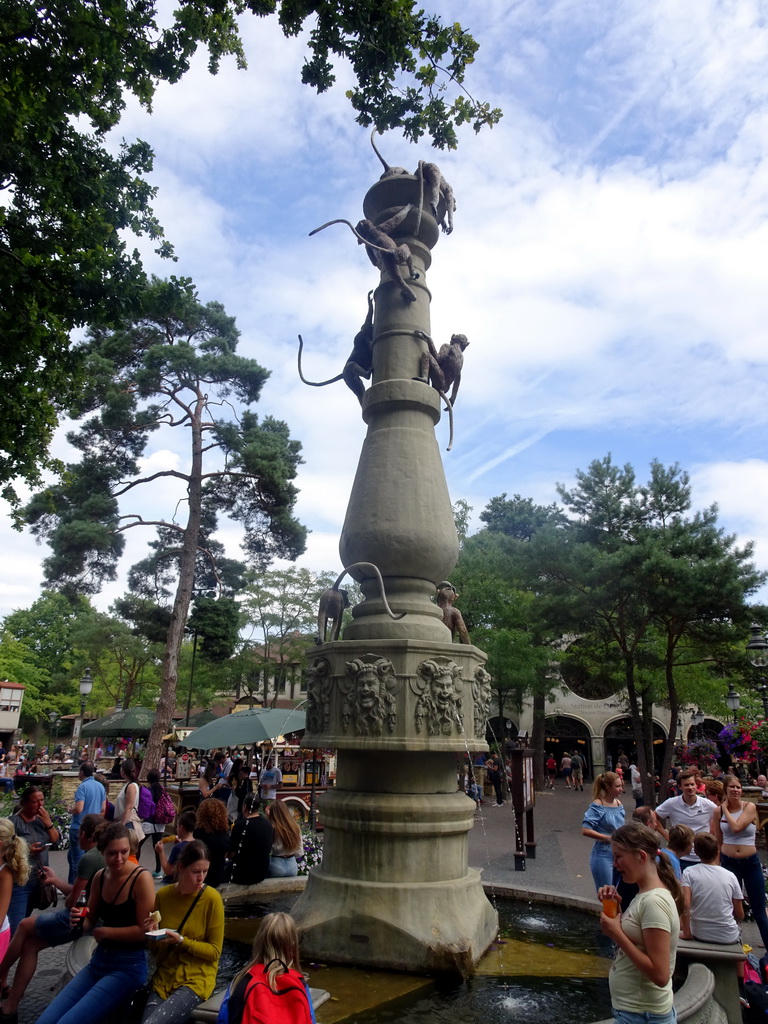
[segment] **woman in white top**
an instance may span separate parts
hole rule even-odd
[[[137,768],[134,761],[130,758],[123,761],[120,767],[121,776],[125,779],[125,783],[115,801],[114,820],[130,829],[143,833],[141,826],[141,820],[138,813],[139,788]]]
[[[713,814],[710,830],[720,844],[720,865],[732,872],[744,886],[764,945],[768,948],[768,916],[766,912],[765,883],[756,847],[756,829],[758,821],[757,807],[754,803],[742,800],[742,785],[737,777],[725,776],[725,793],[721,806]]]

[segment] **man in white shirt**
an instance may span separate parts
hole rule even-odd
[[[259,781],[259,790],[262,801],[266,802],[276,800],[278,790],[282,782],[282,773],[279,767],[275,765],[271,767],[268,765],[261,773]]]
[[[706,797],[698,795],[696,776],[689,772],[682,772],[677,779],[682,795],[666,799],[655,810],[659,817],[667,820],[667,827],[674,825],[687,825],[693,830],[694,834],[709,831],[711,820],[716,807]],[[699,857],[692,851],[689,855],[681,858],[681,863],[683,867],[699,862]]]

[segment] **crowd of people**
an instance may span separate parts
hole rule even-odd
[[[597,897],[609,904],[616,900],[618,912],[601,914],[601,929],[616,943],[617,955],[609,977],[614,1014],[619,1024],[637,1024],[637,1014],[654,1014],[655,1024],[674,1024],[671,979],[678,937],[707,942],[740,942],[746,895],[764,946],[768,947],[765,878],[756,843],[758,812],[756,804],[743,798],[742,780],[732,771],[705,778],[697,768],[675,770],[675,793],[653,808],[646,806],[633,785],[636,805],[628,823],[621,797],[626,783],[618,772],[606,771],[595,777],[592,800],[583,817],[582,834],[593,842],[590,864]]]
[[[42,788],[31,784],[21,792],[14,814],[0,821],[0,1024],[14,1024],[41,951],[89,936],[96,943],[87,965],[57,995],[39,1018],[39,1024],[92,1024],[117,1017],[116,1011],[145,996],[142,1024],[182,1024],[214,990],[223,943],[224,911],[218,888],[225,881],[254,886],[266,878],[296,875],[302,848],[301,830],[285,804],[275,798],[281,779],[279,769],[254,774],[243,760],[216,753],[199,776],[199,805],[176,816],[174,835],[168,835],[159,811],[166,793],[159,770],[150,770],[140,783],[137,762],[123,757],[118,765],[121,784],[112,804],[92,762],[82,761],[72,803],[66,878],[57,876],[48,864],[48,852],[62,837],[49,813]],[[274,927],[257,937],[254,959],[240,975],[260,984],[233,989],[229,1022],[236,1024],[247,1001],[280,993],[299,979],[300,1003],[311,1021],[311,1007],[298,963],[298,942],[295,926],[287,915],[276,915]],[[140,864],[141,849],[148,839],[155,857],[155,875]],[[40,913],[53,886],[64,898],[63,906]],[[284,965],[277,968],[262,956],[278,948]],[[155,968],[148,983],[148,951]]]

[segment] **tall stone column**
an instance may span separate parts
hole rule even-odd
[[[484,735],[490,694],[484,654],[472,645],[454,644],[433,598],[438,582],[449,577],[458,557],[458,542],[435,427],[440,418],[440,395],[417,376],[430,327],[430,298],[426,276],[440,229],[430,210],[424,208],[417,228],[420,187],[416,176],[402,175],[382,179],[370,189],[363,204],[366,218],[380,224],[411,202],[415,207],[393,235],[410,248],[419,278],[407,281],[417,298],[407,302],[398,283],[383,272],[375,297],[372,383],[363,400],[363,417],[368,426],[340,541],[341,560],[359,582],[366,599],[357,606],[342,640],[317,646],[309,658],[307,745],[338,749],[336,787],[323,795],[319,808],[325,836],[323,865],[313,870],[293,912],[301,929],[303,953],[311,958],[412,971],[453,971],[467,977],[496,934],[496,914],[483,893],[479,872],[469,869],[467,836],[473,822],[474,803],[457,789],[457,762],[469,750],[486,749]],[[391,608],[402,617],[393,621],[382,604],[376,577],[358,562],[374,563],[382,574]]]

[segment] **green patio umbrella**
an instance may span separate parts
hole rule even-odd
[[[197,728],[214,721],[216,721],[222,716],[218,716],[211,711],[206,709],[198,712],[190,716],[188,726],[183,717],[181,720],[176,720],[172,723],[174,727],[188,728]]]
[[[205,750],[221,746],[234,746],[265,742],[285,734],[304,730],[306,726],[306,717],[304,712],[287,709],[253,708],[221,717],[191,732],[184,740],[184,745],[196,749]]]
[[[122,710],[116,711],[102,718],[89,723],[82,728],[81,735],[89,737],[125,737],[148,736],[156,717],[156,711],[145,707],[137,706]]]

